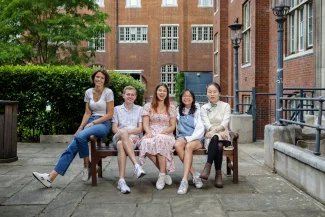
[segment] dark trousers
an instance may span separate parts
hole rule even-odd
[[[222,163],[223,157],[223,143],[220,141],[218,136],[216,135],[214,135],[211,140],[208,147],[208,152],[207,163],[209,163],[212,165],[214,161],[216,171],[217,170],[221,170]]]

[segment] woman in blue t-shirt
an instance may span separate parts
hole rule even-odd
[[[203,146],[201,141],[204,135],[204,128],[203,124],[201,120],[200,109],[199,105],[195,103],[195,96],[191,90],[186,89],[181,93],[180,100],[180,104],[178,108],[177,121],[177,128],[176,135],[177,139],[175,144],[175,148],[178,155],[180,159],[184,164],[184,168],[183,177],[177,192],[179,194],[186,194],[188,189],[188,176],[191,172],[193,182],[196,188],[202,188],[203,184],[200,178],[199,179],[200,174],[195,172],[194,168],[192,166],[193,155],[193,151],[199,149]]]
[[[105,137],[111,128],[111,120],[113,116],[114,108],[114,96],[112,90],[106,87],[110,78],[106,71],[101,69],[94,72],[91,76],[91,80],[94,87],[86,90],[84,99],[85,103],[85,112],[78,130],[76,131],[75,136],[67,148],[60,157],[54,169],[49,174],[43,173],[33,172],[33,176],[45,186],[51,188],[51,184],[58,175],[64,175],[77,153],[79,153],[80,158],[84,158],[84,168],[82,172],[82,180],[85,181],[89,180],[90,176],[89,167],[89,153],[88,142],[91,135],[101,138]]]

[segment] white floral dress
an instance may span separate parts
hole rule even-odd
[[[167,163],[167,172],[174,172],[175,168],[173,156],[175,140],[174,133],[166,134],[160,134],[162,131],[170,126],[170,118],[176,118],[176,111],[175,106],[171,105],[169,109],[169,113],[159,114],[154,112],[151,107],[151,103],[147,103],[143,108],[142,116],[149,116],[149,125],[153,135],[154,136],[149,138],[145,136],[141,139],[139,159],[141,165],[143,165],[145,161],[146,153],[153,155],[161,154],[162,156],[166,157]]]

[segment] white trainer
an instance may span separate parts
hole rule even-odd
[[[119,180],[118,183],[117,188],[122,192],[120,193],[127,194],[131,192],[131,191],[129,187],[126,183],[125,180]]]
[[[35,178],[46,187],[49,188],[50,188],[52,183],[50,179],[49,178],[49,174],[45,173],[42,174],[37,172],[34,172],[32,173]]]
[[[196,188],[199,189],[203,187],[203,183],[200,177],[199,178],[200,174],[198,173],[194,175],[192,179],[193,182]]]
[[[90,178],[91,177],[90,168],[83,168],[82,173],[82,181],[87,182]]]
[[[188,182],[184,180],[182,180],[180,184],[179,188],[177,192],[177,194],[186,194],[188,189]]]
[[[165,184],[166,175],[159,174],[159,175],[158,179],[156,183],[156,187],[158,190],[162,190],[164,187],[166,183]]]
[[[165,184],[170,185],[172,185],[172,179],[170,175],[166,174],[165,177]]]
[[[134,168],[134,173],[138,179],[139,178],[140,178],[144,176],[145,175],[147,174],[145,172],[140,165],[139,165]]]

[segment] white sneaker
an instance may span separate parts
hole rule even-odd
[[[156,187],[158,190],[162,190],[164,187],[166,183],[165,181],[166,177],[166,175],[159,174],[159,175],[158,179],[156,183]]]
[[[126,180],[119,180],[118,183],[117,188],[122,192],[120,193],[126,194],[131,192],[130,188],[128,186],[125,181]]]
[[[90,168],[83,168],[82,173],[82,181],[87,182],[90,178],[91,177]]]
[[[184,180],[182,180],[180,184],[179,188],[177,192],[177,194],[186,194],[188,189],[188,182]]]
[[[193,176],[192,180],[196,188],[199,189],[203,187],[203,183],[200,177],[199,178],[200,174],[198,173],[197,173]]]
[[[37,172],[34,172],[32,173],[35,178],[46,187],[49,188],[51,187],[51,183],[52,183],[50,179],[49,178],[49,174],[45,173],[42,174]]]
[[[138,167],[137,165],[134,169],[134,173],[138,179],[139,178],[140,178],[144,176],[145,175],[147,174],[145,172],[140,165]]]
[[[172,179],[170,175],[166,174],[165,177],[165,184],[170,185],[172,185]]]

